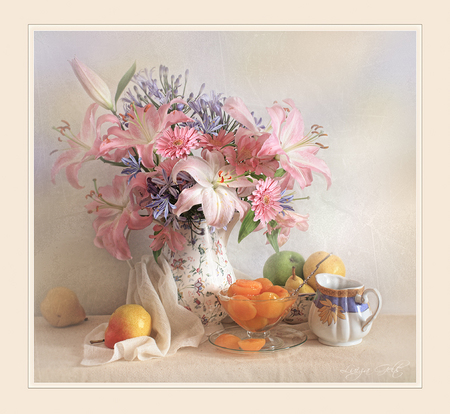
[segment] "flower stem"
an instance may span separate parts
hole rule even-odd
[[[117,166],[124,167],[126,166],[123,163],[115,162],[107,160],[102,157],[99,157],[99,159],[105,163],[106,163]]]

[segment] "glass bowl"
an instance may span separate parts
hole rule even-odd
[[[271,331],[277,326],[290,311],[290,309],[295,303],[298,296],[298,292],[290,291],[286,297],[263,299],[258,297],[252,298],[251,296],[245,297],[241,295],[228,297],[228,289],[224,289],[218,293],[218,298],[222,306],[233,321],[245,330],[247,338],[261,338],[265,339],[264,350],[271,349],[279,349],[284,347],[284,342],[282,336],[278,335],[271,335]]]

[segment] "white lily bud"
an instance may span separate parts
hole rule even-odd
[[[69,61],[73,69],[76,76],[87,93],[95,102],[107,110],[111,110],[114,108],[110,91],[106,83],[93,71],[81,62],[76,57],[71,61]]]

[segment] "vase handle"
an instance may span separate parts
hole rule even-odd
[[[228,242],[228,240],[234,227],[238,221],[240,216],[241,215],[237,212],[236,211],[233,217],[226,227],[227,227],[226,230],[222,229],[220,229],[222,239],[225,246],[227,246]]]
[[[375,311],[363,325],[362,327],[362,331],[365,332],[368,327],[378,315],[380,311],[382,303],[381,295],[380,294],[378,290],[373,288],[366,288],[361,298],[361,303],[367,303],[367,297],[368,293],[372,293],[376,296],[378,301],[376,310]]]

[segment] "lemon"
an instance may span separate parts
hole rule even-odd
[[[333,254],[322,263],[314,274],[308,281],[307,284],[311,286],[315,291],[317,288],[315,275],[322,273],[328,273],[338,275],[345,277],[345,266],[341,258]],[[303,272],[304,278],[307,278],[315,269],[318,263],[326,257],[329,253],[322,251],[318,251],[309,256],[305,263],[303,268]]]

